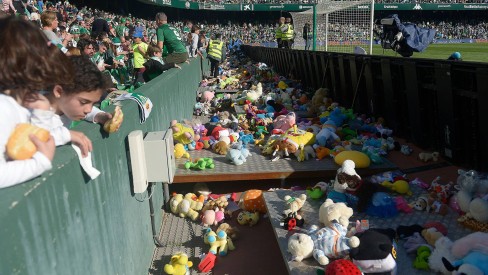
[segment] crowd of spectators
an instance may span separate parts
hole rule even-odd
[[[320,3],[326,1],[336,1],[334,0],[194,0],[194,2],[206,3],[221,4],[283,4],[311,4]],[[452,4],[456,3],[460,4],[473,3],[488,3],[488,0],[375,0],[376,3],[387,4],[395,3],[400,4],[413,4],[422,3],[445,4]],[[343,0],[336,0],[339,1]]]

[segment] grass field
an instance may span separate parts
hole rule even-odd
[[[424,52],[420,53],[414,52],[413,57],[416,58],[441,59],[446,59],[454,52],[460,52],[462,56],[463,61],[488,62],[488,43],[479,43],[467,44],[461,43],[463,44],[431,44]],[[380,45],[374,45],[373,50],[373,55],[378,55],[393,56],[402,57],[395,52],[391,50],[383,50]],[[334,46],[330,46],[329,51],[334,52]]]

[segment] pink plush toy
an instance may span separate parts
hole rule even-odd
[[[215,95],[215,93],[211,91],[205,91],[202,93],[201,100],[202,103],[211,102]]]
[[[455,241],[451,249],[452,255],[457,259],[461,259],[465,257],[468,253],[474,250],[487,254],[488,254],[488,233],[479,232],[475,232],[468,235]]]
[[[291,112],[285,115],[281,115],[277,117],[276,118],[273,123],[274,127],[274,130],[281,130],[282,132],[286,132],[286,131],[294,126],[296,122],[296,116],[294,112]]]
[[[214,210],[212,209],[204,211],[201,217],[203,226],[208,227],[206,226],[216,225],[220,222],[224,220],[224,212],[218,208],[217,208]]]
[[[401,196],[397,196],[396,198],[395,196],[395,201],[397,209],[401,211],[402,212],[406,213],[410,213],[413,211],[412,208],[405,199]]]

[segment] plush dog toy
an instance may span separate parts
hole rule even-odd
[[[166,274],[183,275],[189,274],[189,270],[193,265],[192,261],[189,261],[188,258],[187,254],[183,253],[179,253],[172,256],[169,264],[164,265],[164,270]]]
[[[431,160],[435,162],[438,161],[439,156],[439,152],[435,152],[431,153],[427,152],[422,152],[418,154],[418,159],[424,162],[426,162],[431,161]]]
[[[359,246],[359,239],[354,236],[350,238],[346,237],[347,229],[337,222],[333,222],[326,227],[319,229],[315,225],[308,234],[300,233],[296,233],[291,236],[288,241],[288,250],[292,255],[294,261],[301,261],[312,256],[317,260],[320,265],[327,265],[329,262],[329,258],[342,258],[348,254],[349,249]]]

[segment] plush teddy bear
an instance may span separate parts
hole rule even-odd
[[[187,254],[183,253],[177,253],[171,257],[170,263],[164,266],[164,270],[166,274],[183,275],[189,274],[189,270],[193,265],[192,261],[189,261],[188,258]]]
[[[222,256],[224,256],[228,253],[224,250],[227,244],[227,234],[222,230],[215,232],[211,229],[207,228],[204,235],[204,240],[205,244],[209,244],[210,246],[209,252],[213,254],[217,254],[217,253]]]
[[[288,241],[288,250],[292,255],[294,261],[301,261],[312,256],[317,260],[320,265],[327,265],[329,262],[329,258],[342,258],[348,254],[349,249],[359,246],[360,242],[358,238],[354,236],[350,238],[346,236],[348,229],[337,222],[332,222],[327,226],[320,229],[316,226],[312,226],[311,230],[307,234],[301,233],[296,233],[291,236]]]
[[[327,199],[320,207],[319,212],[319,219],[321,223],[325,224],[325,226],[331,224],[334,220],[340,223],[343,227],[347,228],[349,224],[349,219],[353,214],[353,209],[349,207],[344,203],[334,203],[331,199]]]
[[[283,215],[287,216],[291,214],[292,214],[296,215],[298,211],[302,208],[307,198],[308,197],[304,194],[302,194],[298,197],[292,197],[288,195],[285,196],[284,199],[288,205],[288,209],[287,209],[283,211]]]
[[[218,154],[222,155],[226,155],[229,148],[227,143],[224,141],[219,141],[215,143],[214,143],[212,147],[213,151]]]

